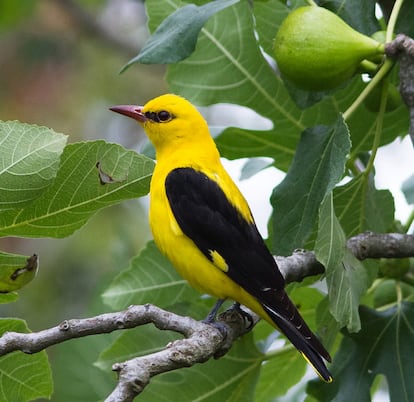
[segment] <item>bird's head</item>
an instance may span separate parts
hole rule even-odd
[[[171,149],[178,147],[182,144],[189,144],[194,143],[205,137],[210,137],[207,125],[204,119],[195,107],[187,100],[179,96],[171,94],[166,94],[151,100],[143,106],[127,105],[120,105],[109,108],[113,111],[125,115],[134,119],[141,124],[156,149],[157,153],[166,148]]]

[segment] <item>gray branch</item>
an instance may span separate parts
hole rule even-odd
[[[162,351],[114,364],[112,369],[118,373],[118,384],[105,401],[110,402],[131,402],[145,387],[153,376],[169,371],[194,365],[224,355],[229,350],[236,339],[250,330],[260,318],[249,310],[250,320],[233,308],[226,311],[218,317],[220,327],[213,326],[163,310],[153,305],[148,304],[140,306],[131,306],[125,311],[104,314],[89,318],[66,320],[56,327],[33,333],[6,332],[0,339],[0,357],[17,350],[30,354],[38,352],[48,347],[71,339],[131,328],[151,323],[161,330],[169,330],[182,334],[184,338],[168,344]],[[395,258],[414,257],[414,236],[396,233],[382,234],[367,232],[349,239],[347,245],[354,255],[361,260],[368,258]],[[278,264],[287,282],[301,281],[304,277],[324,273],[324,266],[317,261],[313,252],[298,250],[288,257],[275,257]]]
[[[118,312],[99,315],[91,318],[66,320],[59,325],[39,332],[28,333],[6,332],[0,339],[0,357],[17,350],[29,354],[33,354],[53,345],[72,339],[86,336],[112,332],[116,330],[132,328],[151,323],[161,330],[169,330],[182,334],[185,338],[170,343],[161,351],[113,365],[113,370],[118,373],[119,379],[117,386],[106,401],[111,402],[132,401],[145,387],[153,376],[162,373],[184,367],[189,367],[206,361],[213,357],[217,358],[227,353],[236,339],[249,331],[259,318],[248,310],[251,320],[246,321],[235,309],[229,309],[218,317],[220,328],[166,311],[150,304],[138,306],[130,306],[127,310]]]
[[[351,238],[347,241],[347,246],[352,252],[357,259],[362,260],[369,258],[405,258],[414,257],[414,235],[395,233],[379,234],[371,232],[366,232]]]
[[[398,58],[400,65],[399,75],[400,81],[400,93],[409,110],[410,118],[410,124],[409,133],[414,146],[414,40],[406,35],[400,34],[391,42],[386,45],[386,53],[389,57]]]

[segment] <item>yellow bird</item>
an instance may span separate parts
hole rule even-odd
[[[209,131],[206,121],[192,104],[183,98],[172,94],[165,94],[150,101],[144,106],[123,105],[111,107],[111,110],[135,119],[142,125],[155,148],[157,161],[151,182],[149,219],[154,239],[158,247],[171,261],[179,273],[194,287],[200,291],[217,297],[219,301],[209,318],[213,318],[223,300],[230,299],[248,307],[275,327],[280,329],[313,367],[323,380],[330,382],[332,378],[323,360],[331,361],[330,355],[309,328],[284,290],[284,280],[275,261],[258,231],[247,202],[222,165],[219,153]]]

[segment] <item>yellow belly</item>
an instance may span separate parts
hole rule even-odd
[[[161,252],[167,256],[181,276],[188,281],[190,285],[202,293],[206,293],[221,299],[230,299],[238,302],[248,307],[264,318],[269,319],[258,302],[248,293],[211,262],[181,230],[178,225],[168,205],[168,201],[165,195],[158,193],[152,193],[150,209],[150,222],[154,240]]]
[[[158,163],[151,182],[149,220],[154,240],[161,252],[167,256],[181,276],[188,281],[190,285],[199,291],[221,299],[230,299],[246,306],[274,325],[257,300],[231,279],[217,266],[212,263],[197,247],[193,241],[182,232],[170,208],[164,185],[166,173]]]

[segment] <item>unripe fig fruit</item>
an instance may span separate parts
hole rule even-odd
[[[410,268],[410,260],[407,258],[399,259],[395,259],[391,258],[389,259],[381,259],[379,267],[380,272],[384,277],[393,278],[400,278],[406,274]]]
[[[297,9],[290,13],[282,23],[276,36],[274,44],[274,55],[282,75],[298,87],[307,90],[320,91],[332,89],[349,79],[355,74],[361,72],[361,62],[367,60],[376,63],[380,62],[384,52],[384,45],[373,39],[354,30],[335,14],[324,8],[316,6],[305,6]]]

